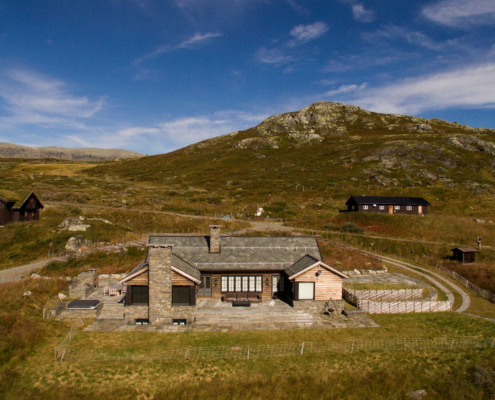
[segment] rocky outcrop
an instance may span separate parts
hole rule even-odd
[[[91,241],[86,239],[82,236],[78,235],[78,236],[71,237],[67,242],[65,246],[66,251],[73,252],[80,251],[92,245]]]

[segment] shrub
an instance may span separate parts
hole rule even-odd
[[[364,229],[363,229],[354,223],[350,222],[345,222],[340,228],[340,229],[342,232],[351,233],[363,233],[364,231]]]

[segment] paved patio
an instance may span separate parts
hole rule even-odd
[[[368,315],[358,311],[349,311],[348,316],[335,313],[328,315],[314,315],[300,310],[296,310],[287,304],[279,300],[274,300],[251,304],[251,307],[233,307],[231,303],[225,303],[219,300],[198,299],[194,321],[190,324],[184,326],[170,325],[164,326],[138,325],[130,324],[127,320],[99,319],[85,329],[89,331],[145,331],[168,332],[199,331],[227,332],[261,330],[300,329],[323,329],[342,328],[379,327]]]

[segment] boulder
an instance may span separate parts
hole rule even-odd
[[[82,249],[83,248],[91,246],[92,242],[91,241],[86,239],[82,236],[78,235],[78,236],[71,237],[67,242],[65,246],[65,250],[73,252],[78,251]]]
[[[30,291],[25,291],[23,294],[23,296],[31,296],[32,294],[32,292]]]
[[[38,274],[34,273],[31,274],[31,279],[39,279],[42,277]]]
[[[410,399],[416,400],[420,400],[424,398],[427,394],[428,393],[424,390],[415,390],[417,391],[413,391],[406,393],[406,397]]]

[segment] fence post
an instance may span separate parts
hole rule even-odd
[[[452,349],[453,348],[454,338],[451,339],[450,349]]]
[[[351,353],[353,353],[354,343],[354,339],[352,342]]]
[[[494,348],[495,342],[495,338],[492,339],[492,343],[491,347]]]
[[[302,342],[301,351],[301,353],[299,354],[303,355],[304,349],[304,342]]]
[[[185,359],[187,359],[189,354],[189,348],[190,350],[189,346],[186,350],[186,352],[184,358]]]
[[[250,346],[248,346],[247,357],[248,360],[250,357]]]

